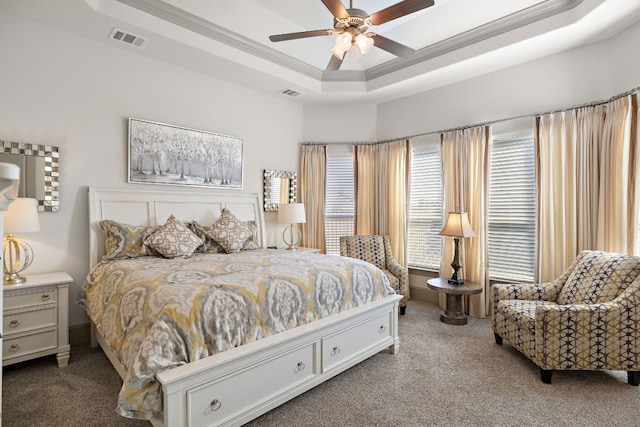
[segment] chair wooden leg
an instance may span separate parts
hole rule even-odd
[[[499,335],[496,333],[494,333],[494,336],[496,344],[501,345],[502,345],[503,341],[503,338]]]
[[[547,384],[551,384],[552,370],[550,370],[540,369],[541,379],[543,383]]]
[[[628,371],[628,384],[635,386],[639,386],[640,384],[640,371]]]

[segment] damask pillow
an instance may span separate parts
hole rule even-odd
[[[135,258],[143,256],[153,256],[154,254],[146,247],[144,243],[147,237],[155,231],[156,226],[136,226],[124,224],[111,220],[100,221],[100,226],[103,232],[104,244],[104,253],[103,260],[109,260],[123,258]]]
[[[254,250],[259,249],[256,221],[251,220],[243,222],[249,230],[251,234],[249,238],[246,241],[242,249],[243,250]]]
[[[224,249],[208,235],[210,227],[201,225],[195,221],[186,224],[189,229],[195,234],[203,240],[203,242],[196,250],[196,252],[201,253],[225,253]]]
[[[166,258],[190,257],[193,253],[203,242],[201,238],[188,229],[186,225],[171,215],[164,225],[160,226],[151,234],[147,238],[145,243]]]
[[[223,208],[220,216],[209,229],[207,234],[215,241],[228,253],[237,253],[243,248],[248,238],[251,237],[251,232],[247,227],[244,222],[241,221],[226,208]]]

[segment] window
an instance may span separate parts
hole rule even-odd
[[[492,140],[490,159],[488,227],[489,277],[493,280],[523,282],[533,282],[535,251],[535,181],[533,137]]]
[[[328,147],[326,167],[325,237],[327,254],[340,254],[340,245],[339,240],[340,236],[353,235],[355,223],[354,176],[353,158],[350,152],[343,151],[346,147]]]
[[[442,249],[442,238],[439,234],[442,228],[442,213],[443,197],[440,148],[437,136],[432,136],[422,140],[412,141],[411,184],[410,193],[410,203],[408,219],[407,265],[411,268],[439,271]]]

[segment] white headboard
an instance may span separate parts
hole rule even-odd
[[[159,225],[164,224],[168,217],[173,214],[179,220],[185,222],[194,220],[203,225],[211,225],[219,216],[223,207],[227,208],[239,219],[243,221],[254,220],[257,226],[258,243],[260,247],[265,247],[265,226],[261,200],[259,194],[233,194],[202,192],[150,191],[134,189],[116,189],[89,187],[89,223],[90,267],[94,266],[101,258],[103,254],[103,237],[99,222],[108,219],[131,225]]]

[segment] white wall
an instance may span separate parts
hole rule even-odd
[[[315,105],[305,106],[303,110],[303,140],[307,142],[330,143],[334,142],[351,143],[373,141],[377,140],[377,128],[376,121],[377,107],[373,104],[360,104],[358,105]]]
[[[297,170],[298,144],[302,139],[302,107],[289,101],[266,95],[141,56],[105,43],[100,43],[0,14],[0,49],[2,53],[0,72],[0,140],[60,146],[61,155],[61,207],[59,212],[39,213],[42,232],[21,236],[33,246],[36,258],[27,273],[67,270],[75,280],[70,303],[70,325],[79,325],[88,321],[84,313],[76,304],[77,293],[88,272],[88,227],[87,186],[136,187],[141,185],[127,184],[127,118],[134,117],[240,137],[244,142],[244,190],[220,190],[216,191],[262,193],[262,169]],[[267,244],[279,243],[280,233],[273,214],[267,214],[268,229]],[[177,189],[154,185],[152,189]],[[187,188],[188,191],[208,191],[204,189]]]

